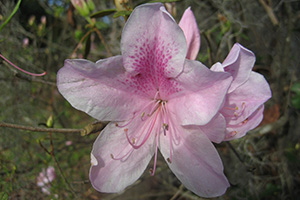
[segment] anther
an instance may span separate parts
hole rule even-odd
[[[169,128],[168,124],[164,123],[163,122],[163,127],[167,132],[169,129]]]
[[[111,158],[114,159],[114,158],[113,154],[110,154]]]
[[[237,131],[233,131],[231,132],[227,135],[224,137],[227,139],[233,137],[237,134]]]
[[[136,140],[135,138],[132,138],[132,143],[135,144]]]
[[[152,176],[153,172],[153,169],[151,168],[150,167],[149,172]]]
[[[249,118],[245,119],[242,123],[243,124],[247,123],[248,119]]]
[[[168,159],[167,157],[167,161],[171,164],[172,162],[169,157]]]
[[[115,126],[118,127],[118,123],[115,123]]]

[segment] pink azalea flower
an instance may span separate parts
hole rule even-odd
[[[54,167],[51,166],[46,169],[48,170],[43,169],[41,173],[40,171],[38,178],[37,176],[37,185],[42,188],[41,189],[43,193],[50,195],[50,184],[56,177],[56,175]]]
[[[154,155],[154,165],[150,172],[154,176],[156,165],[156,161],[159,149],[170,168],[180,181],[189,189],[198,195],[206,197],[214,197],[224,194],[229,184],[223,172],[222,162],[216,150],[211,141],[221,142],[224,138],[226,123],[224,118],[218,112],[223,104],[224,98],[231,83],[232,79],[228,73],[211,71],[198,61],[186,59],[188,53],[187,42],[184,32],[160,3],[139,5],[132,13],[127,22],[122,33],[121,46],[122,55],[100,60],[95,63],[82,59],[66,60],[63,68],[59,70],[57,78],[58,90],[74,107],[87,113],[100,121],[111,121],[98,137],[93,146],[91,157],[90,181],[95,189],[101,192],[119,192],[135,182],[145,170]]]
[[[218,63],[212,66],[211,70],[216,71],[224,71],[230,73],[233,78],[233,81],[226,96],[226,100],[224,105],[220,112],[226,119],[227,123],[225,140],[230,140],[242,137],[250,130],[253,129],[259,125],[263,118],[264,103],[272,96],[269,84],[267,82],[263,76],[258,73],[252,71],[255,61],[255,54],[241,45],[237,43],[232,48],[230,52],[222,64]]]
[[[262,75],[252,71],[255,61],[255,55],[249,50],[237,43],[232,48],[229,54],[222,64],[221,63],[217,63],[211,67],[211,70],[216,71],[224,71],[231,74],[233,81],[227,93],[224,105],[220,111],[221,115],[219,118],[225,118],[226,122],[226,134],[224,140],[230,140],[242,137],[249,131],[253,129],[259,125],[263,118],[264,103],[271,97],[271,93],[270,86]],[[197,24],[194,16],[191,10],[187,9],[184,14],[179,24],[179,25],[183,30],[187,39],[188,53],[186,58],[194,60],[199,52],[200,44],[200,36]],[[220,137],[218,141],[213,138],[209,138],[215,142],[220,142]]]

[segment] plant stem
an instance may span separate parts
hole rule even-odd
[[[62,133],[80,133],[85,132],[85,129],[74,129],[56,128],[42,128],[27,126],[15,124],[8,123],[2,122],[0,122],[0,127],[5,127],[17,129],[26,130],[36,132],[45,132]]]

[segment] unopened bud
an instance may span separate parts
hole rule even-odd
[[[53,126],[54,120],[53,119],[53,115],[51,114],[47,120],[46,124],[48,128],[54,127]]]
[[[128,0],[115,0],[115,4],[118,11],[127,10],[126,8],[128,3]]]
[[[89,7],[88,6],[86,2],[84,1],[86,0],[71,0],[72,5],[73,5],[80,14],[81,15],[85,17],[87,17],[90,13]]]

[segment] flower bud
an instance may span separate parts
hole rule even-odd
[[[115,4],[118,11],[124,10],[128,10],[126,8],[128,1],[129,0],[115,0]]]
[[[89,7],[88,6],[86,2],[84,1],[86,0],[71,0],[72,5],[75,7],[80,14],[81,15],[85,17],[87,17],[90,13]]]

